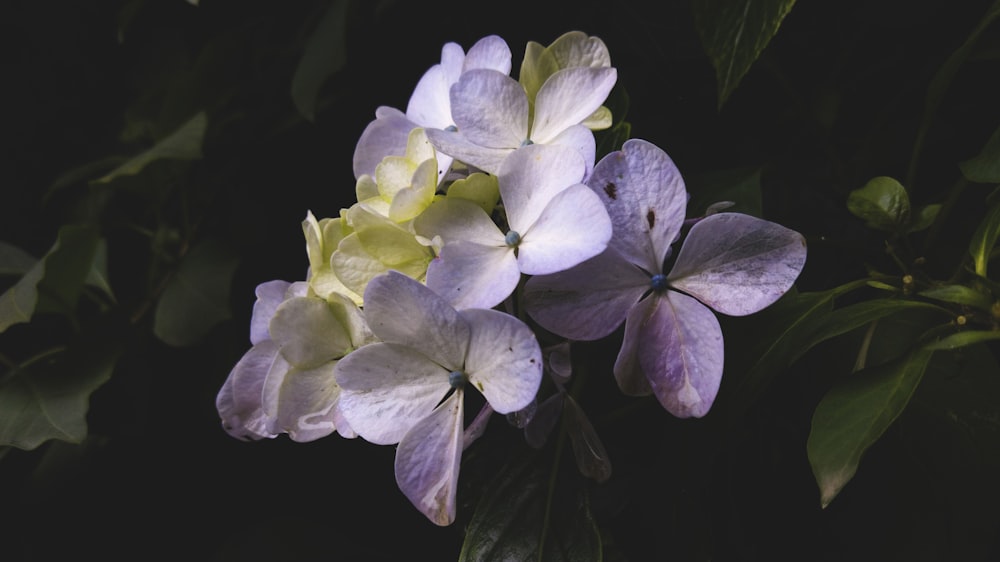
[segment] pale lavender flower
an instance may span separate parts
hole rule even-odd
[[[464,391],[469,384],[480,390],[493,411],[503,414],[519,410],[533,400],[542,377],[542,356],[534,333],[521,320],[495,310],[471,309],[458,311],[428,287],[400,273],[391,271],[371,279],[364,294],[365,314],[372,331],[382,340],[354,351],[338,363],[334,374],[341,389],[340,406],[349,424],[362,438],[377,444],[397,444],[395,467],[397,485],[416,507],[437,525],[448,525],[454,521],[458,474],[463,447]]]
[[[799,233],[768,221],[739,213],[719,213],[703,218],[691,227],[671,269],[664,269],[684,224],[687,195],[680,173],[665,152],[647,141],[633,139],[598,163],[587,184],[605,202],[615,230],[606,252],[567,271],[530,278],[525,287],[526,312],[546,329],[572,340],[595,340],[609,335],[625,321],[624,339],[613,370],[621,390],[630,395],[654,394],[666,409],[677,417],[702,417],[709,411],[721,382],[724,355],[723,338],[718,320],[712,311],[735,316],[751,314],[772,304],[791,287],[806,262],[805,240]]]

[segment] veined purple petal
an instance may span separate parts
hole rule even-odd
[[[607,246],[612,234],[612,226],[605,207],[596,195],[585,184],[577,184],[568,187],[554,196],[547,204],[538,218],[523,235],[517,256],[521,273],[532,275],[542,275],[565,270],[601,253]]]
[[[526,94],[518,82],[505,74],[491,69],[474,69],[463,73],[459,80],[451,88],[451,98],[452,115],[459,131],[471,142],[489,148],[515,148],[528,138],[528,102]]]
[[[652,274],[660,273],[671,244],[675,241],[683,223],[687,202],[687,194],[680,174],[673,162],[665,152],[651,143],[640,139],[632,139],[625,142],[621,150],[607,155],[595,167],[593,173],[587,183],[606,205],[614,227],[614,234],[610,243],[627,259]]]
[[[398,487],[417,509],[436,525],[449,526],[455,519],[457,488],[462,452],[462,426],[464,414],[463,393],[459,388],[430,414],[416,424],[400,441],[395,455],[395,473]]]
[[[407,346],[419,350],[424,350],[429,358],[449,370],[460,368],[464,361],[469,339],[469,327],[452,306],[443,298],[423,284],[394,270],[373,278],[367,286],[364,297],[366,318],[373,333],[383,341]]]
[[[520,279],[520,273],[513,249],[505,246],[488,246],[472,242],[457,241],[445,245],[442,249],[440,255],[429,263],[426,278],[427,286],[445,299],[456,309],[475,308],[492,308],[504,300],[515,290]]]
[[[472,330],[465,370],[470,382],[482,393],[494,411],[504,414],[518,410],[528,405],[535,396],[541,381],[543,369],[541,350],[533,332],[526,324],[514,317],[498,311],[482,309],[469,309],[459,312],[469,323]]]
[[[708,413],[718,391],[723,371],[724,350],[722,333],[717,319],[712,311],[692,297],[672,291],[667,291],[652,302],[653,307],[642,326],[637,347],[639,362],[658,400],[671,413],[680,418],[701,417]]]
[[[657,306],[655,295],[650,295],[636,303],[628,310],[625,325],[623,341],[613,368],[614,375],[621,391],[625,394],[631,396],[645,396],[651,394],[653,391],[640,363],[639,356],[639,349],[646,322]]]
[[[705,218],[695,224],[687,235],[668,279],[671,286],[695,297],[715,310],[724,314],[739,316],[754,313],[770,305],[788,291],[802,270],[806,259],[806,244],[801,234],[769,221],[738,213],[719,213]]]
[[[649,288],[650,277],[637,267],[627,261],[616,251],[610,248],[603,253],[568,270],[548,275],[531,277],[525,284],[524,297],[525,309],[532,318],[549,331],[572,340],[594,340],[610,335],[624,320],[629,310]]]
[[[354,351],[337,363],[334,373],[337,384],[341,387],[340,409],[352,429],[367,441],[378,444],[396,444],[409,429],[431,412],[449,390],[448,370],[408,347],[386,343],[373,343]]]
[[[559,193],[571,186],[582,182],[586,169],[583,159],[573,148],[550,145],[529,145],[516,150],[508,156],[501,167],[498,177],[499,191],[506,210],[508,222],[511,229],[523,235],[535,222],[552,199]]]
[[[268,431],[261,407],[261,399],[265,378],[278,355],[278,346],[268,339],[247,351],[236,364],[228,376],[216,398],[216,406],[224,429],[231,436],[242,440],[272,438],[277,434]]]
[[[579,124],[602,105],[616,82],[617,72],[615,68],[574,67],[562,69],[552,74],[540,88],[535,100],[535,110],[530,137],[536,143],[547,143],[568,127]]]
[[[256,345],[270,338],[268,327],[276,309],[285,299],[285,294],[291,283],[280,280],[275,280],[259,284],[255,290],[256,300],[253,306],[250,328],[250,339],[252,344]]]

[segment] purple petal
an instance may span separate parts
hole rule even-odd
[[[465,55],[461,47],[455,43],[447,43],[442,47],[441,63],[434,65],[425,72],[418,82],[407,104],[406,117],[419,126],[423,127],[443,129],[453,124],[449,96],[450,87],[459,77]]]
[[[644,140],[632,139],[624,144],[621,151],[610,153],[597,164],[587,184],[598,194],[607,207],[614,227],[614,234],[610,244],[615,247],[630,261],[652,274],[660,273],[671,244],[676,240],[684,219],[687,202],[687,195],[681,175],[672,161],[664,151]]]
[[[639,348],[645,324],[649,316],[656,307],[656,297],[651,295],[639,301],[627,311],[623,340],[613,370],[618,386],[623,393],[630,396],[645,396],[651,394],[653,390],[641,366],[639,358]]]
[[[500,37],[496,35],[489,35],[477,41],[469,50],[465,58],[463,69],[464,71],[481,68],[493,69],[506,75],[510,73],[512,65],[512,53],[506,42]]]
[[[568,270],[550,275],[532,277],[526,283],[524,291],[525,309],[532,318],[547,330],[566,338],[576,340],[596,340],[608,335],[623,322],[629,310],[649,288],[650,277],[638,268],[627,261],[611,248],[603,253]]]
[[[716,396],[722,377],[724,351],[722,333],[717,319],[712,311],[692,297],[671,290],[656,298],[639,335],[638,350],[639,363],[660,403],[672,414],[681,418],[704,416],[709,410]]]
[[[583,182],[591,176],[594,167],[596,155],[596,140],[593,132],[587,127],[583,125],[574,125],[567,128],[546,144],[572,148],[578,152],[583,158],[586,165]]]
[[[491,69],[474,69],[463,73],[459,80],[451,89],[452,115],[459,131],[471,142],[489,148],[515,148],[528,138],[528,99],[519,83],[505,74]]]
[[[337,384],[341,387],[340,408],[351,428],[367,441],[378,444],[390,444],[398,442],[411,427],[430,413],[449,389],[449,371],[410,348],[388,343],[373,343],[354,351],[338,362],[334,372]]]
[[[340,388],[336,383],[334,377],[335,362],[330,362],[315,369],[307,370],[290,369],[285,375],[280,385],[264,395],[263,400],[266,410],[273,413],[276,426],[296,442],[309,442],[329,435],[337,429],[336,424],[337,412],[336,407],[340,393]]]
[[[476,308],[492,308],[504,300],[515,290],[520,279],[520,273],[513,250],[505,246],[488,246],[471,242],[458,241],[447,244],[443,247],[440,255],[429,264],[426,277],[427,286],[446,299],[455,309]]]
[[[605,207],[594,193],[585,184],[575,184],[556,194],[547,204],[539,217],[523,236],[517,255],[520,272],[531,275],[542,275],[565,270],[601,253],[607,246],[612,234],[612,226]]]
[[[404,156],[406,152],[406,148],[409,134],[417,125],[411,121],[400,111],[392,108],[381,107],[377,119],[370,122],[362,133],[356,145],[353,160],[353,171],[356,179],[364,175],[374,176],[376,167],[384,157],[389,155]]]
[[[465,370],[470,382],[481,391],[490,405],[496,412],[504,414],[518,410],[528,405],[535,396],[541,381],[543,369],[541,350],[533,332],[526,324],[514,317],[498,311],[482,309],[461,310],[461,315],[467,320],[472,330]]]
[[[613,68],[576,67],[563,69],[552,74],[540,88],[535,99],[535,111],[531,129],[531,140],[538,143],[547,143],[568,127],[579,124],[602,105],[616,82],[618,72]]]
[[[461,162],[492,174],[497,174],[504,159],[512,152],[514,148],[494,148],[481,146],[472,142],[459,132],[434,129],[427,129],[426,133],[429,140],[437,152],[439,161],[447,156],[449,160],[453,158]]]
[[[457,487],[462,453],[463,393],[458,389],[430,414],[416,424],[400,441],[395,455],[395,472],[397,485],[416,508],[435,524],[442,526],[449,525],[455,521]]]
[[[692,227],[682,246],[668,279],[671,286],[692,295],[720,313],[737,316],[754,313],[772,304],[790,288],[803,268],[806,258],[806,244],[801,234],[774,223],[740,213],[719,213],[702,219]]]
[[[528,445],[536,449],[542,448],[561,417],[566,396],[564,392],[557,392],[549,397],[539,405],[533,417],[525,429],[525,438]]]
[[[266,438],[273,438],[277,434],[267,430],[261,406],[262,402],[262,391],[267,374],[278,355],[278,346],[271,341],[266,340],[247,351],[236,364],[228,376],[216,398],[216,406],[224,429],[230,436],[243,440]]]
[[[371,279],[364,294],[365,314],[370,330],[383,341],[403,345],[421,351],[444,368],[451,370],[458,369],[463,365],[469,340],[469,327],[447,301],[422,283],[395,271],[391,271]]]
[[[550,145],[531,145],[518,149],[511,153],[504,162],[498,176],[499,191],[507,214],[507,218],[511,229],[523,235],[531,228],[546,207],[555,196],[569,187],[583,181],[586,167],[582,157],[572,148]]]
[[[276,309],[285,299],[285,295],[291,283],[279,280],[275,280],[259,284],[255,290],[256,300],[253,306],[250,329],[250,339],[252,344],[256,345],[270,338],[268,327]]]

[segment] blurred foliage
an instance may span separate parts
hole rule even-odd
[[[317,559],[397,560],[417,552],[430,559],[649,560],[992,560],[999,556],[1000,446],[1000,284],[994,264],[1000,221],[1000,81],[1000,2],[829,2],[553,2],[544,18],[535,3],[510,2],[488,17],[470,17],[466,2],[121,0],[92,3],[19,0],[8,4],[3,29],[10,101],[3,106],[4,201],[0,208],[0,493],[8,499],[4,560],[51,560],[84,555],[113,559],[284,560]],[[247,347],[254,286],[270,279],[300,280],[307,264],[300,224],[307,212],[334,217],[355,198],[351,159],[355,141],[380,104],[404,109],[411,89],[448,40],[466,47],[490,32],[505,38],[518,59],[528,39],[546,43],[571,28],[604,38],[620,77],[610,100],[615,124],[597,137],[603,155],[635,136],[664,147],[685,174],[693,217],[722,200],[806,235],[810,257],[795,289],[760,315],[721,319],[726,341],[726,373],[717,403],[702,420],[674,420],[652,400],[622,397],[610,376],[620,331],[603,341],[574,344],[572,397],[605,448],[614,472],[600,482],[579,472],[566,419],[545,449],[528,450],[521,432],[496,419],[463,460],[458,524],[433,528],[409,505],[392,481],[392,450],[334,437],[311,444],[236,442],[221,430],[213,400],[226,375]]]

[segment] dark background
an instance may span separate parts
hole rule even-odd
[[[215,236],[231,242],[240,259],[231,290],[232,317],[195,346],[174,349],[149,335],[149,315],[135,326],[112,380],[92,395],[89,439],[84,445],[48,444],[35,451],[10,450],[0,461],[1,559],[196,560],[455,560],[462,542],[462,524],[438,529],[408,504],[392,478],[392,449],[334,437],[303,445],[282,438],[258,443],[238,442],[222,432],[213,400],[234,362],[249,348],[248,329],[255,285],[271,279],[301,280],[307,264],[299,224],[309,209],[318,217],[334,216],[355,201],[351,157],[356,140],[380,104],[403,109],[415,83],[450,40],[467,48],[484,35],[498,33],[512,47],[515,73],[528,39],[547,44],[566,31],[579,29],[606,41],[628,99],[632,134],[667,150],[685,175],[762,165],[763,216],[806,234],[811,253],[798,290],[823,290],[864,274],[866,262],[884,260],[879,242],[844,208],[846,194],[877,174],[905,179],[930,77],[976,26],[991,2],[798,2],[765,52],[720,111],[713,67],[703,52],[687,2],[353,2],[349,16],[345,67],[324,85],[315,123],[300,118],[288,93],[308,34],[328,3],[205,0],[197,8],[181,0],[143,1],[17,1],[5,3],[2,23],[3,61],[1,239],[40,256],[52,245],[57,227],[78,215],[85,180],[45,199],[42,195],[65,172],[109,155],[134,153],[143,139],[141,126],[176,127],[190,108],[207,108],[212,127],[185,193],[201,205],[196,238]],[[979,462],[921,465],[900,439],[886,439],[868,452],[856,479],[823,511],[804,451],[810,416],[818,396],[800,380],[816,367],[806,362],[778,380],[735,430],[706,448],[699,421],[678,421],[656,407],[639,407],[627,423],[597,424],[615,464],[615,476],[596,491],[596,513],[619,560],[989,560],[997,558],[997,485]],[[982,50],[958,72],[932,125],[910,191],[916,203],[938,202],[956,175],[956,163],[976,154],[1000,121],[996,30],[984,35]],[[171,197],[156,211],[146,199],[124,197],[106,216],[111,284],[129,314],[140,310],[149,291],[150,242],[122,227],[131,212],[136,223],[183,220]],[[958,201],[953,240],[964,240],[978,220],[960,220],[981,211],[982,193]],[[588,389],[592,396],[617,392],[609,375]],[[462,504],[473,505],[475,490],[463,486]],[[940,253],[965,251],[944,241]],[[511,432],[497,419],[490,430]]]

